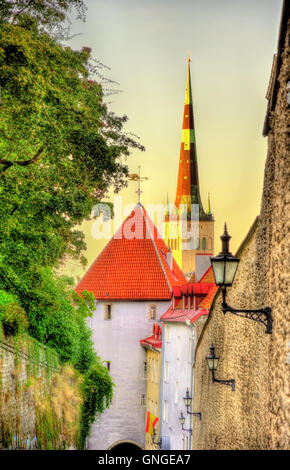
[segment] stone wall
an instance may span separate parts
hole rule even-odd
[[[81,399],[80,390],[80,380],[71,367],[67,366],[62,368],[59,366],[57,354],[28,336],[20,338],[6,338],[1,335],[0,340],[0,449],[55,449],[74,446],[79,428]]]
[[[34,448],[36,445],[35,427],[36,429],[36,419],[35,406],[32,393],[29,388],[30,382],[30,376],[35,373],[36,376],[43,378],[44,385],[49,376],[46,370],[45,355],[46,349],[36,342],[30,340],[30,351],[31,353],[31,345],[35,350],[38,346],[38,361],[34,360],[28,350],[28,344],[18,344],[18,341],[13,341],[2,337],[0,341],[0,374],[1,380],[0,393],[1,397],[0,414],[0,447],[9,448]],[[51,368],[55,371],[55,366]]]
[[[269,128],[267,132],[268,138],[268,152],[266,164],[260,217],[255,222],[238,252],[241,260],[233,287],[228,290],[227,301],[232,307],[255,308],[270,306],[273,311],[273,335],[265,334],[265,327],[258,323],[228,313],[224,316],[221,310],[221,292],[217,295],[205,327],[198,340],[194,373],[195,377],[194,408],[202,410],[203,418],[201,423],[195,422],[193,442],[193,449],[286,449],[290,448],[289,425],[289,341],[289,222],[290,218],[289,201],[290,188],[289,115],[289,105],[287,101],[287,83],[290,79],[289,62],[289,24],[288,13],[284,11],[281,24],[278,54],[279,67],[275,81],[272,85],[272,109],[268,107]],[[230,387],[212,382],[205,358],[213,341],[220,359],[216,377],[222,379],[236,379],[236,391],[232,392]]]

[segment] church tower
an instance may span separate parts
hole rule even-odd
[[[174,209],[170,211],[169,206],[165,217],[164,238],[166,243],[172,251],[174,257],[185,275],[188,279],[192,278],[198,281],[209,266],[209,256],[213,255],[214,247],[214,218],[211,212],[209,195],[208,198],[208,206],[207,211],[204,210],[200,195],[197,155],[192,96],[190,68],[190,59],[188,59],[188,66],[182,132],[177,187]]]

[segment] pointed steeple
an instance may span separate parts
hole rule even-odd
[[[210,193],[209,191],[208,194],[208,204],[207,215],[212,215],[211,208]]]
[[[198,170],[194,121],[191,84],[190,65],[190,57],[188,60],[188,66],[186,88],[184,110],[181,142],[179,168],[177,188],[175,203],[176,207],[178,208],[180,204],[187,204],[189,213],[190,213],[190,204],[199,204],[200,217],[207,217],[204,211],[201,200],[199,186]]]

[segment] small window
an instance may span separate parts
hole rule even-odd
[[[149,305],[149,320],[151,320],[156,321],[157,319],[157,306],[153,304],[151,305]]]
[[[147,370],[148,370],[147,366],[147,362],[144,362],[143,365],[143,375],[144,379],[147,379]]]
[[[181,338],[179,335],[177,338],[177,359],[180,359],[181,343]]]
[[[111,367],[111,361],[106,361],[106,366],[108,371],[110,371]]]
[[[168,382],[169,376],[169,362],[167,361],[166,360],[165,365],[164,378],[165,382]]]
[[[142,394],[140,398],[140,405],[142,406],[146,406],[146,399],[145,394]]]
[[[168,325],[166,325],[165,328],[165,341],[168,342],[170,341],[170,329]]]
[[[205,251],[206,249],[206,239],[204,236],[202,239],[202,250]]]
[[[105,304],[104,307],[105,308],[104,313],[104,319],[107,320],[111,320],[112,318],[112,304]]]
[[[168,403],[165,399],[164,401],[163,412],[163,421],[167,422],[168,418]]]

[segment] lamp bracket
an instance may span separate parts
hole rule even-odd
[[[272,333],[272,326],[273,322],[272,313],[272,309],[269,307],[258,309],[249,310],[251,309],[235,309],[228,305],[226,301],[226,287],[223,290],[223,295],[222,310],[225,315],[228,312],[244,318],[245,318],[261,323],[267,327],[265,333],[270,334]]]
[[[152,444],[154,444],[158,446],[160,449],[162,445],[162,437],[157,441],[156,442],[153,436],[152,437]]]
[[[233,392],[234,390],[235,392],[235,379],[224,380],[216,379],[214,373],[214,371],[212,371],[212,376],[213,382],[215,382],[229,386],[231,386]]]
[[[190,433],[191,435],[192,433],[192,429],[190,428],[188,429],[184,428],[183,424],[182,426],[182,430]]]
[[[187,408],[187,412],[189,415],[198,416],[201,421],[201,412],[192,412],[188,410],[188,406]]]

